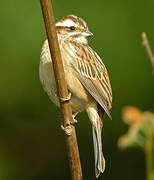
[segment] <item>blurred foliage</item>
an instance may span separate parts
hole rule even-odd
[[[133,147],[135,146],[140,147],[140,148],[145,154],[146,174],[146,179],[149,180],[153,180],[154,178],[154,158],[153,160],[154,154],[154,113],[148,112],[143,112],[139,109],[135,107],[130,107],[132,106],[124,108],[123,113],[123,118],[124,122],[130,125],[127,133],[126,134],[121,136],[118,141],[118,144],[121,149],[125,149],[129,147]]]
[[[150,135],[154,136],[154,113],[148,112],[143,112],[137,108],[135,107],[125,107],[123,111],[123,121],[128,124],[130,125],[127,133],[126,134],[121,136],[118,141],[118,145],[121,149],[125,149],[129,147],[133,147],[135,146],[140,147],[144,152],[147,139],[147,134],[150,127],[152,134]]]
[[[24,179],[29,180],[42,180],[51,179],[58,180],[62,178],[68,180],[70,177],[63,134],[60,128],[60,117],[59,110],[49,100],[42,88],[39,79],[38,73],[40,50],[45,37],[45,31],[39,1],[37,0],[13,0],[15,1],[6,0],[1,2],[0,9],[0,83],[0,129],[0,178],[4,180],[20,180]],[[87,21],[90,30],[93,32],[94,36],[90,41],[90,45],[95,49],[102,58],[109,72],[113,93],[112,121],[108,120],[107,115],[103,129],[103,149],[106,160],[106,172],[99,178],[106,180],[118,179],[133,180],[138,179],[142,180],[145,179],[144,166],[144,154],[134,149],[121,152],[116,149],[116,143],[119,136],[126,131],[126,127],[121,120],[121,108],[128,104],[132,104],[144,110],[153,110],[153,105],[154,79],[151,75],[151,65],[147,59],[145,51],[141,45],[140,35],[142,31],[147,32],[151,43],[152,49],[154,49],[154,35],[153,14],[154,0],[124,0],[111,1],[104,0],[92,1],[86,0],[70,1],[72,0],[64,1],[58,0],[52,2],[56,21],[61,17],[68,14],[74,14],[80,16]],[[84,179],[95,179],[94,168],[93,147],[90,123],[85,113],[81,113],[78,117],[79,120],[76,126]]]

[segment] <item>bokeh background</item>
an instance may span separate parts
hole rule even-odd
[[[39,66],[41,46],[46,37],[43,20],[40,7],[39,0],[3,0],[0,4],[0,179],[7,180],[48,180],[71,179],[67,160],[67,156],[63,134],[60,128],[60,113],[57,107],[52,104],[43,90],[39,80],[38,70]],[[103,149],[106,159],[106,172],[99,178],[106,180],[117,180],[124,179],[126,180],[145,179],[144,153],[137,149],[129,149],[121,152],[117,146],[118,137],[122,134],[127,131],[127,126],[121,121],[121,110],[126,105],[134,105],[144,110],[148,110],[153,111],[154,105],[154,78],[151,73],[151,66],[144,49],[141,44],[141,32],[146,31],[149,37],[153,51],[154,49],[154,0],[109,0],[99,0],[95,1],[87,0],[68,1],[57,0],[52,2],[56,21],[61,17],[68,14],[74,14],[80,16],[88,22],[89,28],[93,33],[94,37],[90,39],[90,44],[98,53],[102,58],[109,72],[113,93],[112,121],[106,116],[103,129]],[[78,121],[76,128],[83,172],[83,176],[85,180],[95,180],[93,149],[91,126],[86,114],[84,112],[77,116]]]

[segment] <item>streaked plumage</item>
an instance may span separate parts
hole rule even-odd
[[[110,111],[112,102],[112,92],[108,75],[106,68],[102,61],[95,51],[89,47],[88,42],[88,37],[92,35],[89,31],[87,25],[85,21],[78,17],[73,15],[63,17],[60,21],[59,20],[56,24],[57,33],[62,57],[64,68],[66,81],[68,86],[68,90],[70,91],[72,96],[70,101],[73,112],[78,112],[86,110],[93,127],[94,152],[95,154],[95,165],[96,177],[98,177],[100,173],[104,171],[105,165],[105,161],[102,152],[101,131],[103,123],[104,110],[111,119]],[[49,97],[55,104],[59,106],[57,95],[55,80],[52,66],[52,62],[49,49],[47,39],[43,46],[41,54],[40,71],[40,79],[43,85],[44,89],[47,93]]]

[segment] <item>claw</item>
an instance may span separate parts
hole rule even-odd
[[[62,122],[61,127],[61,128],[66,134],[66,135],[70,136],[72,132],[72,128],[71,125],[73,125],[78,122],[75,118],[76,116],[79,112],[77,112],[73,114],[72,115],[73,122],[69,122],[69,120],[66,124],[66,126],[65,128]],[[69,93],[69,97],[71,94],[72,93]]]
[[[75,118],[76,116],[79,112],[77,112],[73,114],[72,115],[73,122],[70,123],[73,125],[78,122]]]
[[[65,125],[61,124],[61,128],[66,134],[66,135],[70,136],[72,132],[72,128],[70,124],[65,127],[63,126]]]
[[[67,98],[60,97],[60,100],[63,102],[69,101],[71,98],[71,91],[70,93],[69,91],[68,96]]]

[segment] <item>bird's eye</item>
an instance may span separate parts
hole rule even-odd
[[[74,25],[73,27],[72,25],[70,28],[71,31],[74,31],[75,29]]]

